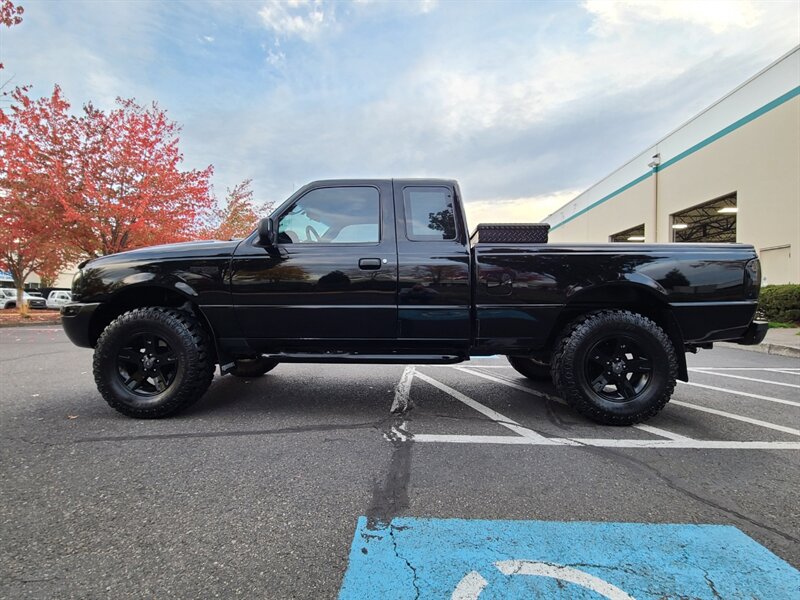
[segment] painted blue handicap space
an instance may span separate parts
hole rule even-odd
[[[396,518],[388,524],[372,524],[363,517],[359,518],[339,599],[348,600],[368,598],[486,600],[532,597],[545,598],[636,600],[675,598],[719,599],[738,598],[800,599],[800,572],[733,526],[574,522],[504,521]]]

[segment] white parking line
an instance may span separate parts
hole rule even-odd
[[[739,441],[697,440],[647,425],[637,426],[643,430],[668,438],[659,440],[647,439],[570,438],[546,437],[525,427],[426,374],[416,371],[414,375],[444,392],[517,434],[504,436],[491,435],[414,434],[405,430],[405,426],[396,432],[394,438],[403,441],[426,443],[487,444],[512,445],[553,446],[658,449],[726,449],[749,450],[800,450],[800,442],[768,441]],[[800,430],[684,402],[673,400],[673,404],[717,415],[794,435],[800,436]],[[535,391],[511,382],[463,368],[459,370],[537,395]]]
[[[745,376],[719,372],[703,369],[690,368],[689,371],[694,372],[701,373],[723,377],[749,381],[759,383],[763,383],[792,388],[800,389],[800,385],[756,378],[746,377]]]
[[[781,404],[800,407],[800,402],[793,401],[756,394],[725,388],[691,382],[682,382],[681,380],[680,384],[723,392],[727,393],[771,402]]]
[[[551,443],[550,439],[522,426],[518,423],[489,408],[456,390],[422,373],[415,373],[416,377],[426,382],[453,397],[499,424],[513,431],[524,438],[531,439],[543,444]]]
[[[781,373],[800,376],[800,371],[796,371],[789,369],[773,369],[770,371]]]
[[[693,369],[708,371],[758,371],[789,372],[789,374],[796,374],[800,375],[800,368],[782,367],[765,368],[763,367],[694,367]]]
[[[643,424],[639,424],[632,426],[646,432],[672,440],[681,440],[685,441],[692,440],[692,438],[675,433],[664,429],[649,425]]]
[[[685,402],[676,400],[671,400],[671,404],[685,407],[704,412],[755,425],[798,436],[800,436],[800,430],[789,427],[755,419],[731,413]]]
[[[421,443],[494,444],[498,445],[561,446],[577,447],[582,446],[613,448],[667,449],[722,449],[745,450],[800,450],[800,442],[768,441],[729,441],[688,439],[684,440],[652,440],[630,439],[588,438],[547,438],[547,443],[541,443],[534,440],[512,435],[504,436],[428,434],[408,434],[408,440]]]
[[[527,387],[516,383],[487,374],[472,370],[471,368],[463,367],[455,367],[456,370],[466,373],[516,389],[537,397],[543,398],[562,403],[564,402],[561,398],[536,390]]]
[[[499,378],[463,367],[456,368],[463,372],[514,388],[534,396],[542,397],[561,404],[566,404],[562,398],[534,390],[522,385]],[[648,425],[634,425],[633,427],[664,438],[675,440],[689,440],[691,438],[656,427]]]
[[[464,366],[460,364],[421,364],[417,367],[433,368],[452,369],[464,368]],[[509,365],[498,365],[480,364],[470,361],[467,367],[477,367],[491,369],[509,369],[514,368]]]

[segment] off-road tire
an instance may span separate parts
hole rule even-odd
[[[549,361],[542,361],[539,357],[527,356],[506,356],[512,367],[520,374],[533,381],[547,381],[551,379],[551,369]]]
[[[188,407],[200,398],[208,388],[213,378],[215,365],[212,350],[213,346],[205,330],[194,316],[181,310],[157,307],[144,307],[125,312],[109,324],[100,336],[95,349],[93,364],[93,374],[99,391],[110,406],[126,416],[144,419],[168,417]],[[173,380],[164,390],[150,397],[144,398],[127,389],[118,371],[118,355],[132,337],[149,333],[156,334],[169,343],[176,357],[176,367]]]
[[[242,359],[235,361],[235,366],[229,373],[235,376],[245,378],[254,378],[262,376],[276,367],[278,363],[277,361],[263,357],[252,359]]]
[[[655,322],[637,313],[625,310],[606,310],[588,314],[571,323],[564,331],[557,342],[551,363],[551,372],[553,381],[565,401],[578,412],[595,422],[611,425],[629,425],[645,421],[660,412],[670,399],[675,387],[678,370],[678,361],[674,347],[669,337]],[[631,340],[640,345],[650,357],[650,376],[644,388],[629,400],[611,401],[593,389],[589,376],[590,351],[606,339],[620,339]]]

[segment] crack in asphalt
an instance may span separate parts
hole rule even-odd
[[[410,481],[413,441],[397,433],[404,432],[408,420],[406,412],[404,419],[396,415],[384,428],[383,435],[393,446],[388,468],[383,480],[374,484],[371,503],[367,511],[367,531],[386,530],[390,536],[395,556],[406,564],[412,574],[412,581],[415,591],[415,599],[420,597],[417,571],[413,564],[399,552],[395,531],[403,530],[392,523],[393,518],[407,509],[409,504],[408,489]],[[362,534],[368,539],[374,536]]]
[[[390,523],[388,527],[389,534],[392,541],[393,549],[396,557],[403,561],[412,572],[412,584],[415,590],[415,598],[419,599],[421,593],[418,582],[418,574],[416,569],[410,561],[399,552],[397,544],[397,540],[394,534],[395,526]]]
[[[723,600],[723,597],[719,593],[712,579],[711,579],[707,570],[703,568],[704,578],[712,593],[714,597],[719,600]]]
[[[199,432],[184,432],[115,436],[104,436],[81,438],[55,443],[42,442],[29,440],[21,440],[32,444],[55,445],[63,445],[85,443],[160,440],[254,436],[333,431],[341,431],[365,429],[375,429],[382,432],[389,418],[384,418],[377,421],[373,421],[348,424],[316,424],[272,429]]]
[[[27,355],[19,355],[12,358],[0,359],[0,363],[5,363],[36,358],[38,357],[64,353],[64,349],[59,349],[59,350],[47,352],[38,353]]]

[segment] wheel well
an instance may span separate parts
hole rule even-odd
[[[90,343],[94,346],[105,328],[115,319],[122,314],[133,309],[151,306],[181,308],[194,314],[208,333],[212,340],[214,339],[213,332],[207,319],[198,306],[189,300],[183,295],[167,288],[152,286],[143,286],[124,289],[105,302],[96,310],[89,327]]]
[[[610,285],[588,290],[578,294],[566,304],[550,334],[547,344],[551,349],[567,325],[583,315],[600,310],[628,310],[642,315],[652,320],[662,328],[673,343],[679,362],[679,380],[688,381],[688,374],[682,333],[668,304],[663,297],[641,286],[627,285]]]

